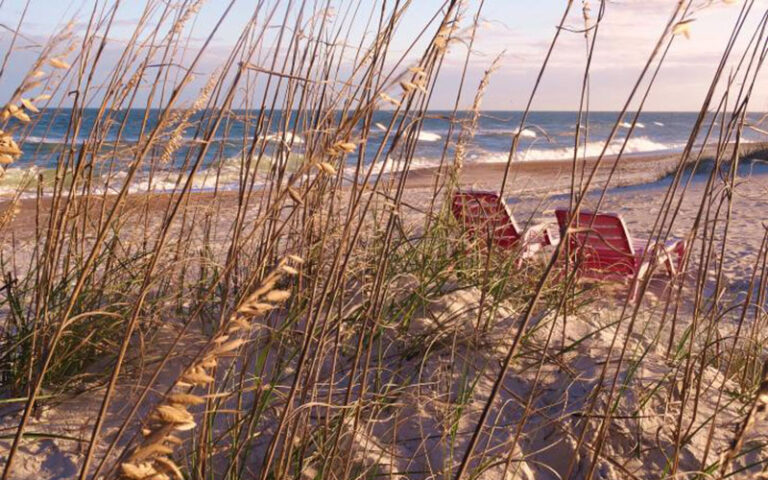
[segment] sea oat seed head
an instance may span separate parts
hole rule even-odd
[[[293,254],[289,254],[288,256],[287,254],[287,258],[298,264],[302,264],[304,263],[304,259],[301,257]]]
[[[183,406],[161,405],[156,410],[160,419],[168,423],[179,424],[189,423],[193,421],[193,417]]]
[[[160,467],[160,469],[171,474],[179,480],[183,480],[184,478],[182,473],[179,467],[170,459],[166,457],[157,457],[155,460],[156,464]]]
[[[386,93],[383,92],[378,95],[384,100],[394,105],[395,106],[400,106],[401,102],[397,100]]]
[[[400,84],[401,88],[407,93],[410,93],[417,89],[417,87],[414,83],[406,81],[401,81]]]
[[[209,375],[201,369],[193,369],[193,371],[187,373],[182,376],[181,381],[194,385],[204,385],[213,382],[214,378]]]
[[[201,397],[196,395],[183,393],[173,394],[169,395],[168,399],[170,403],[181,405],[196,405],[204,403],[205,399]]]
[[[207,357],[206,357],[199,363],[199,367],[208,369],[216,367],[217,363],[217,361],[215,357],[209,356]]]
[[[166,455],[174,453],[171,448],[161,444],[162,443],[155,443],[140,448],[135,451],[132,456],[132,460],[137,461],[148,459],[154,456],[161,455]]]
[[[192,430],[196,427],[196,423],[194,422],[189,422],[191,423],[179,424],[175,424],[174,426],[175,430],[180,431],[187,431]]]
[[[24,123],[28,123],[32,120],[31,119],[23,110],[17,110],[17,111],[13,113],[13,116],[19,120]]]
[[[275,290],[266,294],[265,300],[269,302],[278,303],[286,301],[291,296],[291,292],[286,290]]]
[[[247,322],[241,317],[237,317],[230,321],[232,325],[231,330],[233,327],[237,327],[237,331],[242,329],[247,330],[251,328],[251,325]]]
[[[8,154],[13,156],[17,156],[21,154],[21,150],[16,143],[10,136],[7,135],[0,137],[0,153]]]
[[[355,143],[349,142],[339,142],[334,145],[334,148],[336,148],[346,153],[352,153],[356,150],[357,146]]]
[[[39,109],[33,104],[31,100],[22,97],[20,101],[24,108],[34,113],[39,113]]]
[[[127,462],[121,465],[121,469],[124,476],[131,479],[140,480],[153,475],[157,473],[153,466],[149,462],[144,462],[139,464],[135,464]]]
[[[266,303],[256,303],[252,304],[248,304],[244,305],[238,309],[238,313],[241,313],[249,315],[259,315],[274,309],[275,308],[273,305]]]
[[[303,202],[303,201],[298,191],[297,191],[291,187],[288,187],[287,192],[294,202],[302,206]]]
[[[55,57],[49,59],[49,64],[55,68],[60,69],[69,69],[70,65],[66,62],[59,58]]]
[[[691,24],[695,19],[686,19],[688,20],[683,20],[674,25],[672,32],[673,35],[677,35],[681,34],[684,35],[687,39],[690,38],[690,34]]]
[[[320,170],[325,173],[332,176],[336,174],[336,169],[330,164],[326,162],[319,162],[317,165]]]
[[[281,268],[282,271],[290,275],[298,275],[299,271],[296,269],[292,267],[287,265],[283,265]]]
[[[221,355],[235,350],[247,342],[243,339],[237,339],[230,342],[228,342],[215,349],[213,353],[215,355]]]

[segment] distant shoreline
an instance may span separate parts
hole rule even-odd
[[[511,164],[504,194],[508,196],[529,197],[540,195],[558,195],[570,192],[573,161],[561,160],[536,160],[518,161]],[[609,183],[612,188],[648,184],[658,181],[675,172],[678,166],[681,152],[661,152],[648,154],[640,153],[622,156]],[[505,162],[485,163],[467,163],[461,171],[459,183],[462,188],[498,190],[506,167]],[[235,206],[240,192],[229,190],[216,191],[191,191],[187,204],[187,208],[218,206],[229,209]],[[407,173],[405,189],[415,192],[421,191],[418,197],[426,198],[435,184],[436,176],[446,174],[448,169],[438,167],[415,168]],[[172,199],[172,192],[137,192],[127,195],[127,208],[143,205],[159,213],[164,212]],[[36,198],[21,198],[18,205],[20,211],[11,227],[19,233],[33,229],[38,204]],[[768,160],[768,142],[742,143],[740,150],[742,160],[761,158]],[[617,156],[605,156],[592,184],[592,188],[604,187]],[[587,175],[596,164],[597,158],[586,159],[577,166],[577,176]],[[93,208],[101,208],[103,195],[77,196],[78,201],[93,201]],[[701,161],[711,161],[715,147],[705,147]],[[42,197],[40,201],[41,212],[45,215],[50,205],[50,197]],[[0,208],[11,200],[10,196],[0,197]],[[106,196],[108,205],[118,195],[111,193]],[[255,189],[252,193],[256,198],[264,193]],[[731,155],[734,144],[730,144],[726,156]],[[696,156],[692,155],[689,165],[693,163]],[[395,179],[401,173],[394,173]],[[179,197],[177,192],[173,198]]]
[[[517,161],[511,163],[505,193],[526,195],[546,193],[557,194],[570,192],[573,167],[573,160],[537,160]],[[637,153],[622,156],[611,178],[610,186],[614,187],[627,186],[655,182],[675,172],[678,167],[681,152]],[[459,181],[461,186],[497,190],[501,187],[501,183],[507,164],[502,162],[496,163],[477,163],[468,163],[463,166]],[[436,167],[430,167],[408,171],[407,188],[426,188],[434,185],[435,175],[445,175],[448,169]],[[768,142],[755,142],[740,144],[740,159],[764,158],[768,160]],[[593,186],[605,185],[616,159],[616,155],[604,157],[593,181]],[[598,159],[592,156],[577,164],[577,176],[586,175],[594,168]],[[710,160],[714,157],[715,147],[711,146],[703,148],[702,161]],[[729,144],[726,151],[726,157],[731,155],[736,144]],[[694,152],[686,164],[693,165],[698,153]]]

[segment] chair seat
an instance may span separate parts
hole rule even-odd
[[[663,265],[670,276],[675,275],[681,264],[685,250],[685,242],[681,240],[669,240],[660,246],[650,245],[651,251],[647,252],[648,241],[644,239],[632,239],[624,222],[619,215],[611,213],[599,213],[580,211],[579,217],[571,223],[575,230],[569,237],[570,247],[574,255],[580,255],[580,270],[589,277],[598,278],[633,277],[655,262],[654,266]],[[556,214],[561,230],[561,237],[567,226],[570,213],[567,209],[557,209]]]
[[[488,243],[505,250],[521,248],[523,258],[531,256],[545,246],[552,244],[552,239],[545,225],[538,225],[528,228],[525,232],[520,229],[506,204],[497,192],[486,191],[455,192],[452,199],[452,212],[455,218],[464,224],[465,233],[473,237],[477,241]]]

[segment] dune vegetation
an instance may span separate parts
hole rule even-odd
[[[261,479],[765,478],[768,474],[765,413],[768,403],[767,341],[768,236],[759,210],[765,187],[742,185],[743,131],[762,127],[746,120],[768,48],[768,11],[756,1],[726,2],[740,13],[713,77],[687,144],[667,165],[664,187],[643,200],[643,223],[631,229],[647,240],[646,256],[673,235],[688,242],[680,271],[670,279],[651,268],[620,284],[585,281],[570,261],[568,238],[580,232],[571,219],[559,242],[533,255],[464,234],[449,205],[473,166],[466,153],[486,108],[483,95],[506,56],[489,56],[476,86],[461,78],[447,138],[421,131],[449,51],[462,54],[464,75],[477,64],[473,44],[485,2],[446,0],[426,18],[407,0],[340,1],[333,12],[325,2],[255,0],[251,16],[213,72],[200,67],[234,2],[222,2],[219,20],[194,28],[204,2],[147,0],[117,58],[104,59],[119,2],[96,2],[47,38],[23,81],[5,97],[0,116],[0,187],[0,267],[0,478]],[[491,186],[505,195],[516,195],[519,141],[536,130],[527,122],[553,53],[566,35],[584,42],[584,70],[567,185],[558,201],[572,211],[604,207],[627,161],[620,150],[583,160],[579,146],[589,141],[591,55],[601,41],[601,21],[610,1],[567,1],[530,92],[513,92],[528,104]],[[686,40],[698,12],[714,3],[682,0],[668,4],[669,16],[618,113],[609,140],[626,146],[673,43]],[[66,126],[67,139],[57,148],[24,148],[33,125],[53,119]],[[514,212],[524,228],[552,215],[553,203],[543,194],[524,197]],[[445,144],[439,168],[416,171],[416,145],[423,140]],[[421,26],[405,51],[392,48],[392,40],[416,14]],[[3,33],[11,42],[3,64],[25,41],[22,21]],[[123,138],[128,110],[140,112],[140,138]],[[393,112],[387,125],[373,119],[381,109]],[[239,149],[235,157],[225,153],[223,143]],[[751,146],[751,159],[765,150]]]

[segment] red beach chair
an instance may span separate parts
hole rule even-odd
[[[462,223],[467,234],[475,240],[485,240],[487,244],[504,250],[508,250],[516,246],[521,246],[523,258],[530,256],[543,247],[552,244],[552,238],[545,225],[536,225],[523,233],[516,223],[506,204],[497,193],[488,191],[468,191],[454,193],[452,200],[452,210],[454,217]]]
[[[664,266],[668,276],[673,277],[678,273],[685,253],[686,244],[684,240],[671,240],[662,245],[654,246],[644,260],[646,240],[633,240],[630,236],[625,223],[618,214],[581,211],[572,226],[576,231],[569,236],[569,250],[572,259],[579,258],[579,275],[599,280],[622,279],[630,279],[636,275],[640,280],[651,266]],[[570,213],[568,209],[560,208],[555,210],[561,232],[564,232]],[[633,288],[633,299],[636,293],[639,280]]]

